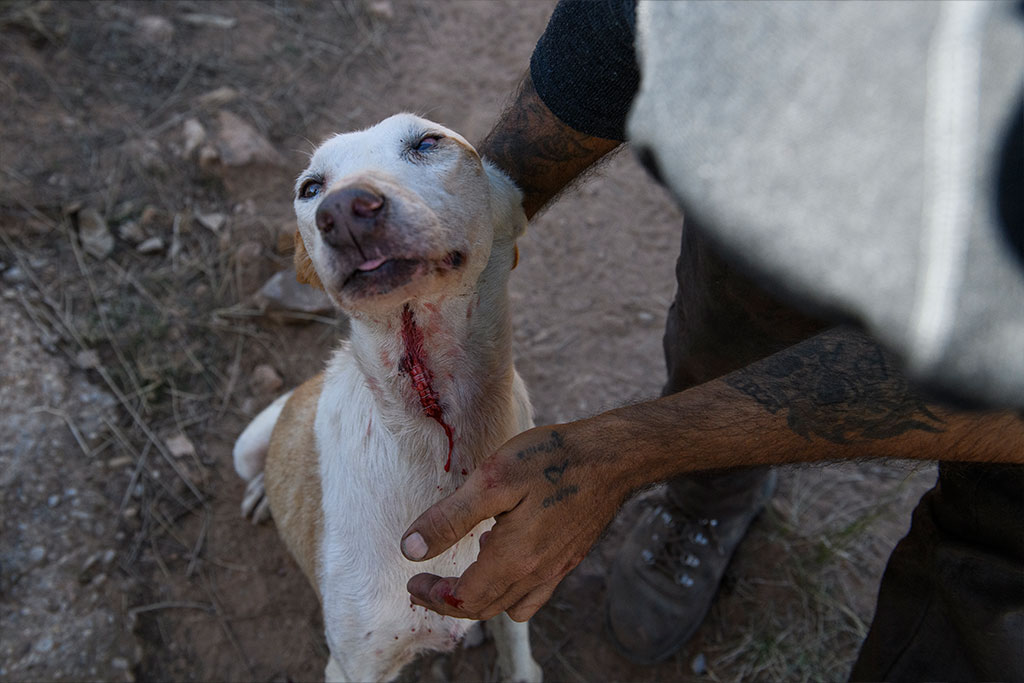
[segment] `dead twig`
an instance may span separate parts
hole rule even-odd
[[[212,605],[204,603],[183,601],[165,601],[128,608],[128,612],[133,616],[143,613],[160,610],[171,609],[196,609],[205,611],[209,613],[214,613],[215,611]]]

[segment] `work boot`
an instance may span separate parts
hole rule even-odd
[[[777,476],[765,467],[683,478],[669,482],[660,501],[647,510],[621,546],[608,579],[606,602],[607,627],[612,641],[625,656],[638,664],[653,664],[670,656],[689,640],[706,617],[730,559],[751,523],[774,492]]]

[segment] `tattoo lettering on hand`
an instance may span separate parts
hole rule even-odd
[[[560,488],[552,495],[546,498],[542,501],[542,505],[544,508],[548,508],[577,493],[579,489],[574,485],[564,487]]]
[[[816,437],[838,444],[888,439],[910,431],[941,432],[943,423],[912,390],[903,376],[893,368],[880,347],[859,333],[847,330],[824,334],[772,356],[723,379],[729,386],[746,394],[773,414],[785,413],[789,429],[809,440]]]
[[[527,460],[539,453],[549,453],[561,449],[564,444],[563,438],[559,432],[551,430],[548,440],[525,448],[516,453],[516,459],[523,461]]]
[[[568,465],[568,459],[560,465],[553,465],[544,469],[543,473],[546,479],[551,483],[557,485],[560,481]]]

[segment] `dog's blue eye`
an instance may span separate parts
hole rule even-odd
[[[421,152],[427,151],[435,147],[439,142],[439,138],[436,136],[424,136],[414,147],[414,151]]]
[[[322,188],[322,183],[314,179],[306,181],[301,187],[299,191],[299,198],[306,199],[313,198],[319,194]]]

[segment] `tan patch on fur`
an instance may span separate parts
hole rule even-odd
[[[315,444],[314,425],[318,402],[323,384],[322,372],[297,388],[284,406],[273,431],[265,467],[265,486],[273,518],[281,538],[321,598],[317,576],[319,572],[319,553],[324,525],[318,451]]]
[[[307,284],[324,291],[324,287],[317,274],[311,259],[307,251],[299,231],[296,231],[294,237],[295,248],[294,259],[294,263],[296,274],[296,278],[300,283]]]

